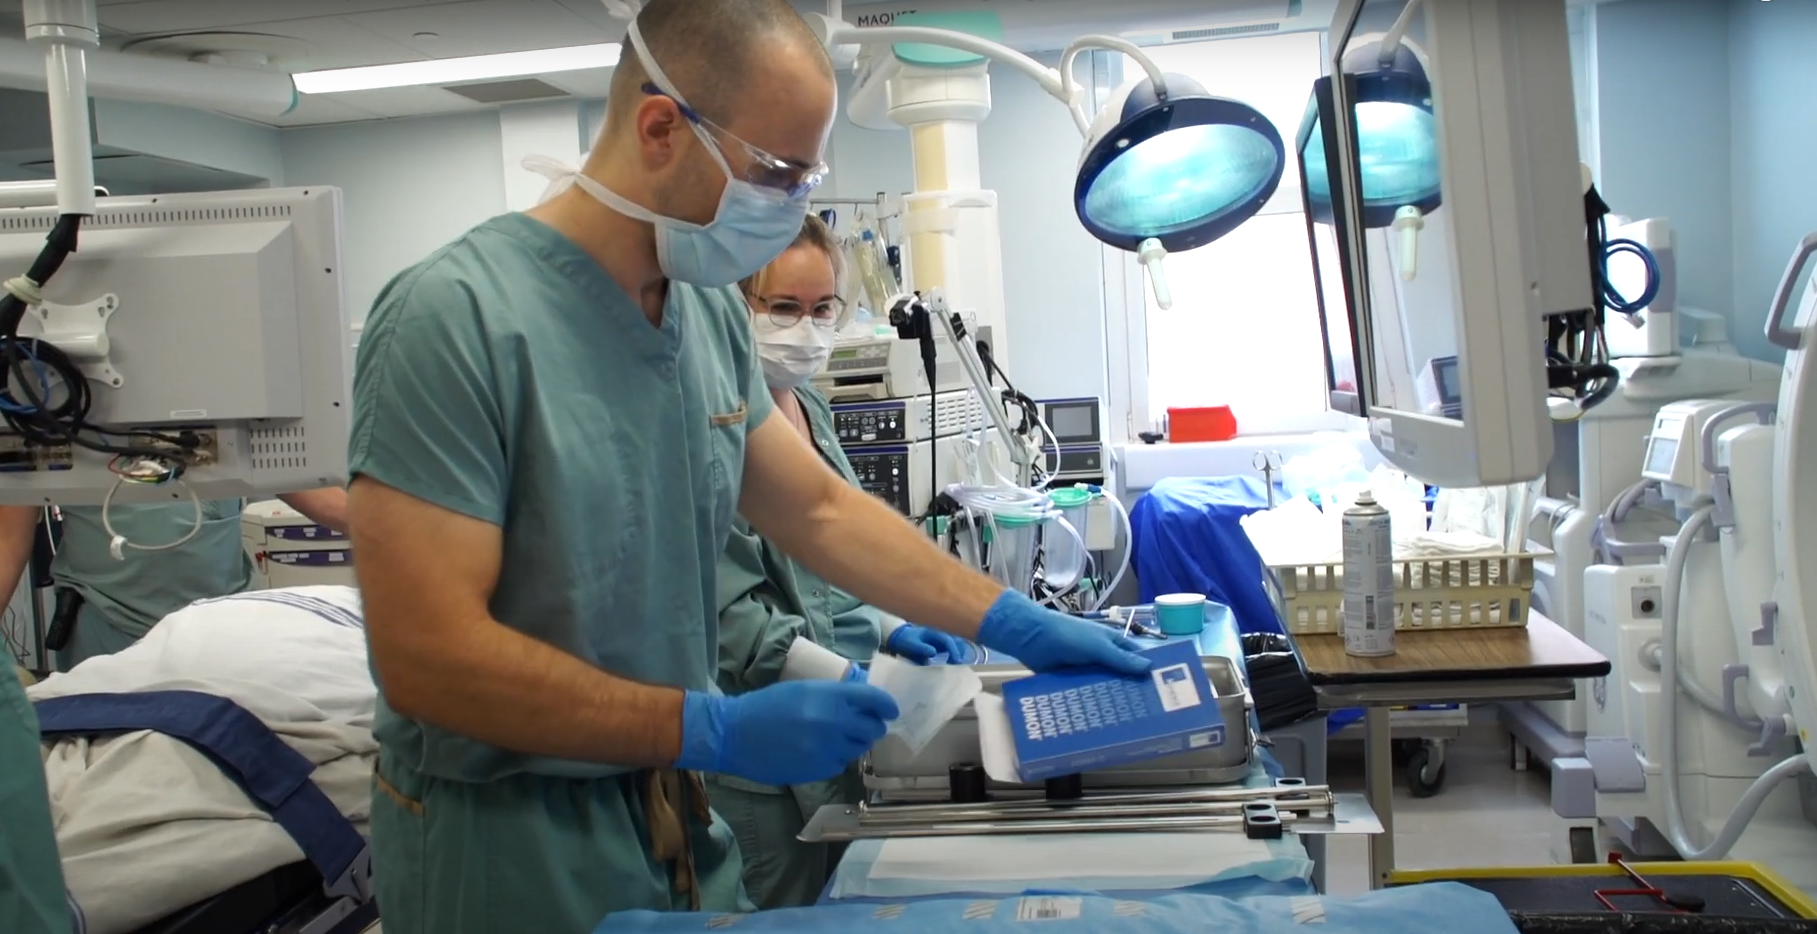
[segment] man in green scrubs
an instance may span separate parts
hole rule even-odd
[[[921,663],[943,654],[958,661],[966,646],[949,635],[904,622],[867,605],[788,556],[741,519],[736,522],[719,567],[719,687],[731,696],[757,690],[782,680],[797,639],[824,647],[854,663],[867,662],[880,648]],[[839,444],[829,403],[808,381],[824,368],[847,307],[839,295],[842,249],[823,221],[810,214],[793,244],[762,270],[739,285],[751,309],[757,352],[777,412],[842,480],[855,487],[859,481]],[[714,810],[729,824],[738,842],[748,894],[759,908],[770,909],[813,904],[828,880],[834,848],[797,839],[809,820],[823,805],[856,803],[863,791],[855,769],[833,779],[785,787],[757,783],[724,774],[707,779]]]
[[[74,624],[67,643],[55,652],[56,670],[66,671],[88,658],[115,653],[137,642],[159,619],[198,600],[224,596],[247,589],[252,567],[244,549],[241,528],[242,500],[202,501],[199,524],[194,503],[125,504],[109,506],[107,519],[129,543],[118,560],[110,552],[111,535],[103,524],[100,506],[61,507],[63,531],[51,572],[61,603],[76,600]],[[28,561],[40,511],[37,507],[0,506],[0,535],[6,539],[5,557],[0,559],[0,582],[15,587]],[[331,488],[284,495],[279,498],[321,525],[345,533],[346,492]]]
[[[372,829],[375,883],[388,934],[512,931],[585,934],[612,910],[744,908],[737,851],[724,824],[710,814],[702,773],[785,786],[830,779],[863,754],[898,713],[890,696],[864,683],[794,680],[733,697],[717,691],[716,566],[736,514],[829,581],[896,615],[977,640],[1038,670],[1095,665],[1135,676],[1148,668],[1112,630],[1049,612],[951,560],[906,521],[829,470],[773,410],[736,282],[760,268],[792,242],[818,179],[836,102],[831,62],[787,0],[650,0],[632,26],[612,86],[605,128],[583,171],[562,176],[566,189],[530,212],[491,219],[398,277],[381,294],[369,319],[356,368],[350,516],[374,672],[381,691]]]

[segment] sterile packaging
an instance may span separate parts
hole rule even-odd
[[[917,754],[962,710],[984,689],[976,670],[967,665],[947,664],[944,655],[938,656],[928,665],[918,665],[884,653],[873,658],[867,682],[889,694],[898,704],[900,716],[888,725],[888,732],[899,737],[912,754]]]
[[[1336,561],[1341,559],[1341,512],[1326,513],[1304,497],[1296,497],[1271,509],[1254,512],[1240,519],[1241,527],[1265,563],[1271,566],[1311,565]]]
[[[852,663],[835,652],[804,638],[797,637],[790,646],[780,677],[781,681],[806,680],[844,680],[850,671]]]
[[[1222,746],[1229,736],[1195,642],[1183,639],[1142,652],[1154,665],[1148,676],[1134,679],[1092,671],[1041,674],[1005,683],[1001,688],[1016,755],[1015,772],[1025,783]]]

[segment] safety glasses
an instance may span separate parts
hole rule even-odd
[[[722,127],[705,118],[674,94],[666,92],[653,83],[645,83],[642,89],[647,95],[668,97],[689,121],[706,130],[716,141],[727,140],[741,148],[744,156],[743,180],[760,187],[782,192],[791,198],[797,198],[817,188],[825,178],[829,167],[823,162],[809,165],[793,160],[781,158],[749,143]],[[720,146],[729,166],[735,162],[734,154],[722,142]]]
[[[795,298],[755,296],[756,300],[762,305],[771,323],[780,328],[793,327],[805,317],[810,317],[814,325],[821,328],[832,328],[843,313],[846,305],[842,299],[832,298],[807,306]]]

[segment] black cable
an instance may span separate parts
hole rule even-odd
[[[1022,410],[1022,416],[1017,428],[1018,433],[1027,434],[1038,432],[1039,426],[1039,404],[1015,387],[1001,367],[996,364],[987,341],[977,340],[975,344],[979,357],[985,368],[987,376],[1001,380],[1006,388],[1003,392],[1004,401],[1015,405]],[[1042,468],[1049,473],[1057,472],[1060,466],[1060,456],[1057,437],[1052,439],[1056,445],[1052,470],[1048,469],[1045,439],[1037,436],[1037,443],[1042,449]]]
[[[917,302],[912,310],[913,324],[919,344],[921,360],[928,385],[927,393],[930,424],[929,440],[930,504],[941,494],[938,471],[938,414],[937,345],[934,338],[931,316],[923,304]]]
[[[168,449],[111,443],[105,437],[144,438],[189,450],[199,446],[199,438],[191,434],[170,435],[144,431],[108,431],[87,421],[94,400],[85,374],[68,354],[45,340],[19,338],[19,329],[30,307],[9,289],[0,298],[0,392],[0,411],[6,424],[29,446],[49,447],[69,444],[116,456],[147,457],[173,463],[172,478],[182,471]],[[35,288],[47,285],[78,246],[82,215],[62,214],[25,276]],[[56,402],[52,376],[63,389],[63,398]],[[84,433],[103,436],[102,441],[85,437]]]
[[[1550,316],[1546,320],[1546,340],[1547,388],[1553,391],[1567,390],[1581,413],[1602,403],[1612,396],[1619,383],[1621,373],[1610,364],[1605,330],[1609,292],[1605,268],[1608,239],[1607,222],[1610,208],[1593,185],[1584,195],[1586,248],[1591,280],[1591,304],[1588,308]]]

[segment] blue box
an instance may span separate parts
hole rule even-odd
[[[1141,652],[1154,663],[1150,674],[1137,680],[1098,672],[1041,674],[1003,684],[1002,691],[1019,761],[1019,774],[1027,783],[1224,745],[1228,733],[1195,643],[1185,639]]]

